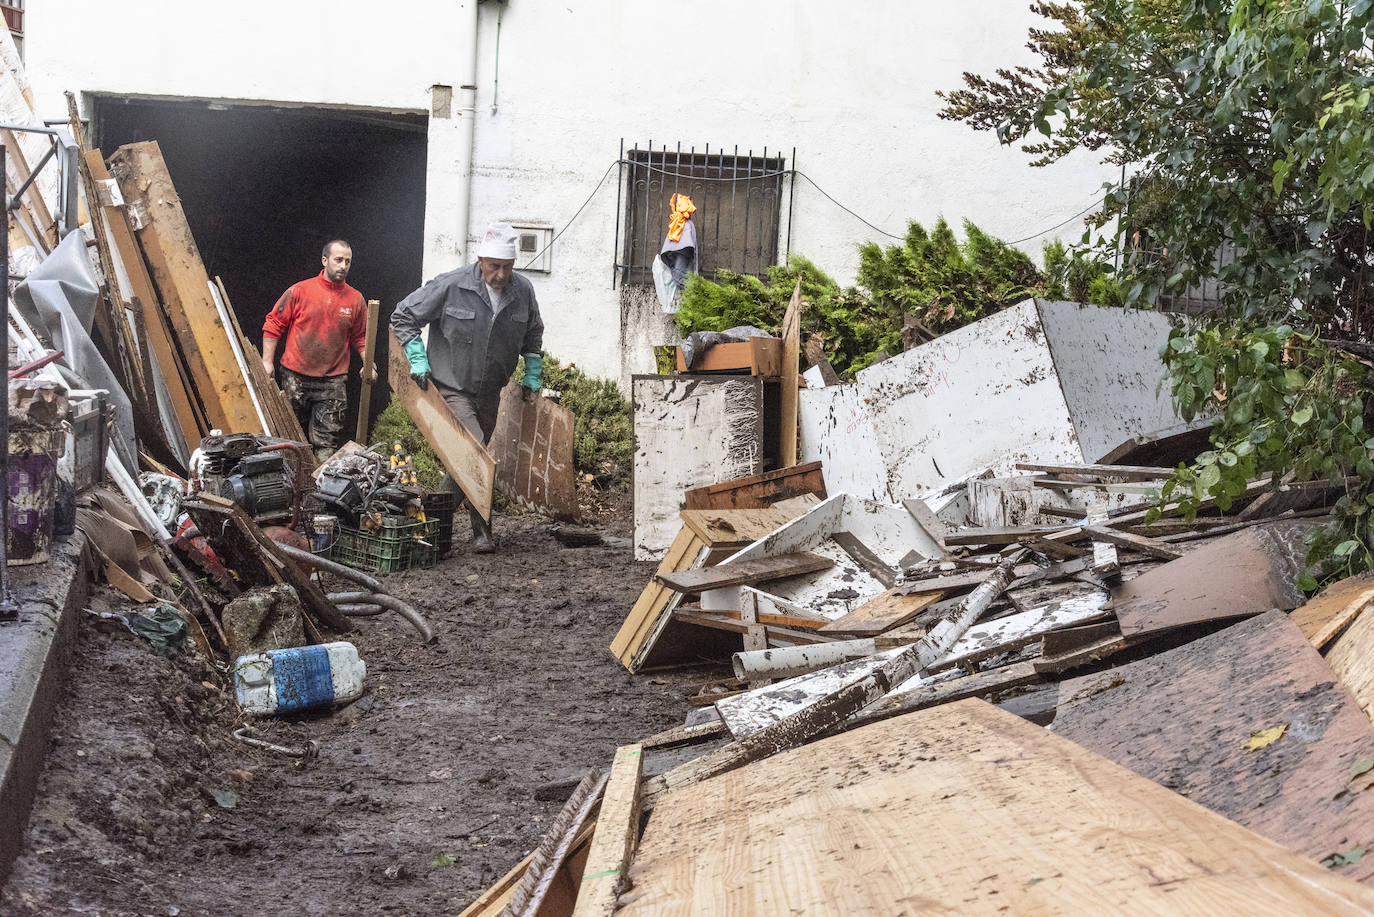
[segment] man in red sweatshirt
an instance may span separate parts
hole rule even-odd
[[[322,272],[316,277],[294,284],[282,295],[264,322],[262,356],[264,368],[270,376],[274,373],[279,339],[287,337],[281,356],[280,384],[321,462],[338,448],[346,406],[346,382],[351,350],[363,354],[366,331],[366,305],[360,293],[345,282],[351,266],[351,246],[343,240],[332,240],[322,249]],[[364,366],[362,372],[375,380],[375,368]]]

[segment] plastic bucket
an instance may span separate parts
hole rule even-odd
[[[49,560],[53,532],[57,477],[57,463],[64,446],[64,435],[61,430],[38,430],[34,431],[10,431],[8,439],[8,456],[6,556],[9,565],[40,564]]]

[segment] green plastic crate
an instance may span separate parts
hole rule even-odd
[[[386,526],[380,533],[372,533],[346,526],[339,526],[331,551],[331,559],[359,570],[376,573],[396,572],[414,568],[425,569],[433,567],[437,561],[437,521],[428,521]]]

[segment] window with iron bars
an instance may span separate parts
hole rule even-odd
[[[768,266],[778,263],[779,231],[784,188],[788,189],[790,235],[791,174],[784,157],[763,152],[713,151],[709,145],[703,150],[648,146],[644,149],[636,148],[621,153],[624,208],[618,215],[618,234],[622,232],[615,274],[620,283],[653,284],[652,264],[666,237],[669,221],[669,202],[675,192],[689,195],[696,207],[693,221],[696,228],[698,271],[712,277],[718,268],[762,277]]]

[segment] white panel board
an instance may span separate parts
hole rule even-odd
[[[661,559],[682,525],[679,515],[686,490],[760,473],[762,469],[762,380],[758,377],[708,379],[673,376],[636,376],[632,381],[635,444],[634,479],[635,559],[654,560]]]
[[[1131,437],[1156,432],[1180,423],[1171,403],[1169,387],[1159,385],[1166,375],[1158,352],[1166,345],[1171,321],[1166,315],[1154,311],[1111,309],[1068,302],[1037,301],[1040,317],[1085,461],[1094,462]]]

